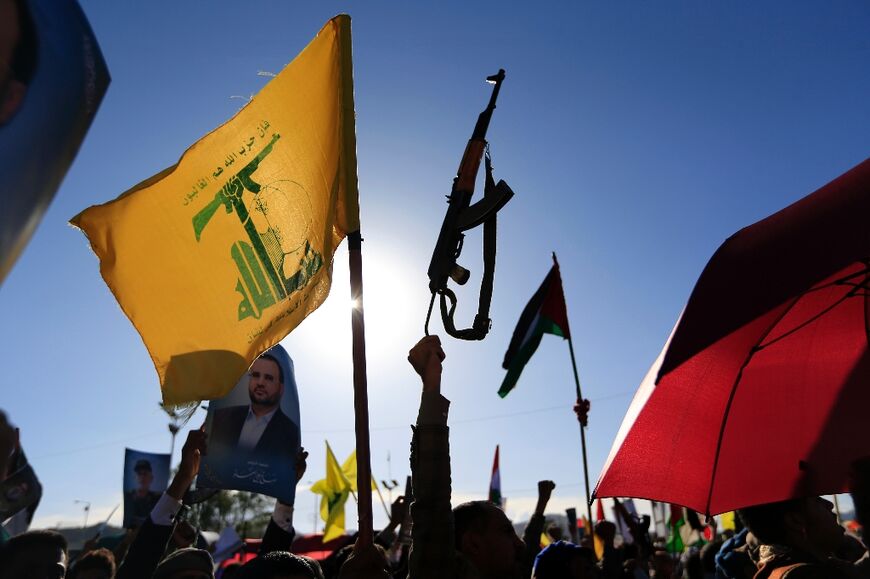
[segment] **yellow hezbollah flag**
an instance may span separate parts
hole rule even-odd
[[[345,506],[351,487],[350,483],[344,474],[327,441],[326,446],[326,478],[318,481],[311,486],[311,491],[322,496],[321,500],[320,513],[322,519],[325,523],[323,542],[339,537],[345,533]]]
[[[343,473],[350,485],[350,489],[353,493],[357,491],[357,467],[356,450],[355,448],[342,465],[341,468]],[[374,476],[372,476],[371,483],[371,490],[379,490]]]
[[[102,277],[144,340],[160,377],[164,403],[171,405],[220,397],[229,392],[259,353],[276,344],[327,298],[331,281],[331,265],[335,248],[347,234],[359,229],[351,53],[350,18],[342,14],[329,21],[305,49],[246,106],[229,121],[190,147],[176,164],[134,187],[112,202],[87,209],[70,222],[84,231],[99,258]]]

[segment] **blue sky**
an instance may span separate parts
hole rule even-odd
[[[870,35],[870,6],[865,2],[592,3],[398,2],[203,2],[82,2],[114,78],[96,120],[43,222],[0,290],[0,347],[5,359],[2,406],[21,429],[23,443],[45,487],[37,524],[79,523],[82,499],[93,502],[93,518],[120,503],[124,447],[166,453],[170,442],[155,372],[140,339],[99,277],[98,264],[82,234],[65,223],[82,208],[106,201],[174,162],[189,145],[231,116],[264,82],[256,71],[279,72],[334,13],[347,12],[353,17],[355,86],[374,475],[396,478],[408,475],[408,447],[419,398],[419,384],[404,356],[420,335],[428,302],[426,268],[446,205],[443,201],[474,123],[490,94],[483,78],[505,67],[507,75],[489,133],[497,178],[504,178],[517,194],[501,213],[492,332],[482,344],[446,340],[445,395],[454,402],[451,411],[454,496],[459,499],[484,497],[495,444],[501,444],[501,479],[510,517],[523,518],[532,510],[537,479],[555,479],[554,511],[583,504],[579,430],[570,409],[575,392],[566,342],[547,336],[510,396],[499,400],[500,364],[519,313],[549,268],[552,250],[559,256],[584,395],[593,400],[588,434],[590,477],[595,482],[632,394],[664,342],[707,258],[728,235],[811,192],[863,160],[870,150]],[[282,342],[295,360],[302,407],[303,443],[311,452],[305,483],[323,477],[326,439],[341,461],[354,447],[346,247],[335,258],[333,293],[325,305]],[[462,260],[475,276],[461,293],[458,319],[471,323],[481,268],[479,231],[467,238]],[[315,498],[303,489],[297,497],[297,527],[310,532]],[[375,525],[385,518],[376,504]]]

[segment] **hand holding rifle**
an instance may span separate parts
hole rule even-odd
[[[435,335],[423,337],[409,352],[408,360],[422,379],[424,392],[440,392],[442,368],[442,363],[446,356],[441,346],[440,338]]]

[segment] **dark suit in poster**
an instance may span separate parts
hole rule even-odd
[[[300,446],[298,432],[292,421],[278,408],[268,424],[253,450],[249,451],[252,457],[263,457],[265,461],[270,457],[283,457],[288,462],[293,462],[295,454],[294,450]],[[209,445],[210,452],[214,451],[218,453],[230,451],[237,447],[242,429],[250,411],[249,406],[234,406],[215,411]]]
[[[282,346],[274,346],[257,360],[228,396],[210,402],[207,420],[208,450],[201,464],[197,484],[197,488],[218,488],[250,491],[275,497],[290,504],[295,499],[295,460],[301,446],[298,394],[293,369],[293,362]],[[281,383],[280,403],[270,409],[271,415],[261,433],[254,424],[267,418],[262,413],[268,404],[274,404],[274,399],[259,389],[264,375],[279,374]],[[262,366],[264,358],[269,360],[266,367]],[[281,368],[275,371],[268,369],[277,367]]]

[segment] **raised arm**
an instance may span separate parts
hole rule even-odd
[[[199,429],[190,431],[183,448],[181,461],[178,470],[166,491],[160,498],[149,516],[143,524],[116,573],[116,579],[150,579],[162,558],[175,526],[175,519],[182,506],[182,500],[185,493],[191,485],[199,469],[200,460],[205,448],[205,437],[204,426]]]
[[[293,526],[293,519],[294,505],[277,501],[276,505],[262,540],[259,553],[263,555],[273,551],[289,551],[295,536],[295,530]],[[296,485],[302,478],[307,468],[307,462],[308,452],[300,448],[296,461],[295,469],[296,475]]]
[[[447,418],[450,403],[440,394],[442,365],[445,356],[438,336],[426,336],[409,351],[408,360],[421,378],[423,386],[419,412],[411,446],[411,465],[414,501],[411,505],[412,526],[412,543],[409,561],[409,578],[416,579],[435,578],[451,576],[456,563],[453,515],[450,502],[451,498],[450,463]]]
[[[540,539],[544,529],[546,507],[555,488],[555,482],[548,480],[543,480],[538,482],[538,497],[535,510],[526,527],[523,534],[523,541],[525,544],[525,558],[524,563],[530,574],[535,558],[540,551]]]

